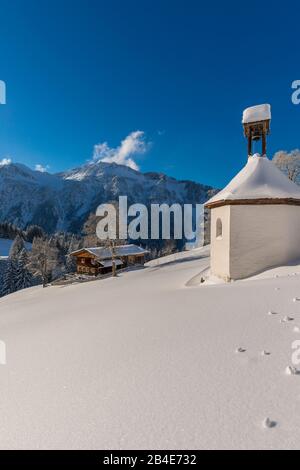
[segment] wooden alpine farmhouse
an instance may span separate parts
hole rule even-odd
[[[113,250],[107,247],[99,247],[83,248],[70,253],[76,258],[77,268],[77,274],[84,274],[96,276],[99,274],[104,274],[112,271],[114,262],[116,269],[118,269],[134,265],[144,265],[145,260],[145,256],[148,252],[148,251],[134,244],[115,246]]]

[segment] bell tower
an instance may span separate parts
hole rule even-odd
[[[242,122],[244,130],[244,134],[248,141],[248,156],[252,156],[252,142],[255,141],[262,140],[262,151],[261,155],[264,156],[266,155],[266,138],[270,131],[271,112],[271,108],[269,104],[262,104],[245,109],[243,113],[243,117]]]

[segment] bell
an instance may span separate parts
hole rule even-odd
[[[253,141],[257,141],[260,140],[261,134],[262,133],[257,132],[253,134],[252,135],[252,139]]]

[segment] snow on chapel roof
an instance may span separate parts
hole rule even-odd
[[[244,124],[266,120],[270,120],[271,118],[271,106],[268,104],[261,104],[263,105],[258,105],[247,108],[243,111],[243,116],[242,123]]]
[[[208,207],[218,204],[226,203],[226,201],[237,200],[262,199],[289,199],[300,201],[300,187],[289,179],[266,157],[261,157],[258,153],[252,156],[249,156],[247,164],[244,167],[231,181],[226,187],[206,202],[205,206]]]

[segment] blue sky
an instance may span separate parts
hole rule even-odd
[[[49,1],[0,0],[1,29],[0,44],[0,79],[7,83],[7,105],[0,105],[0,159],[6,157],[33,167],[37,164],[50,167],[51,173],[77,166],[92,158],[94,145],[105,142],[112,148],[118,147],[123,139],[133,131],[142,131],[145,141],[150,143],[143,154],[132,156],[142,171],[161,171],[180,179],[189,179],[221,187],[242,167],[246,159],[246,143],[242,135],[241,116],[243,108],[268,101],[272,106],[272,133],[269,139],[269,155],[280,149],[290,150],[299,147],[300,106],[291,103],[291,82],[300,78],[299,61],[299,23],[300,5],[284,2],[278,5],[273,2],[210,2],[169,0]]]

